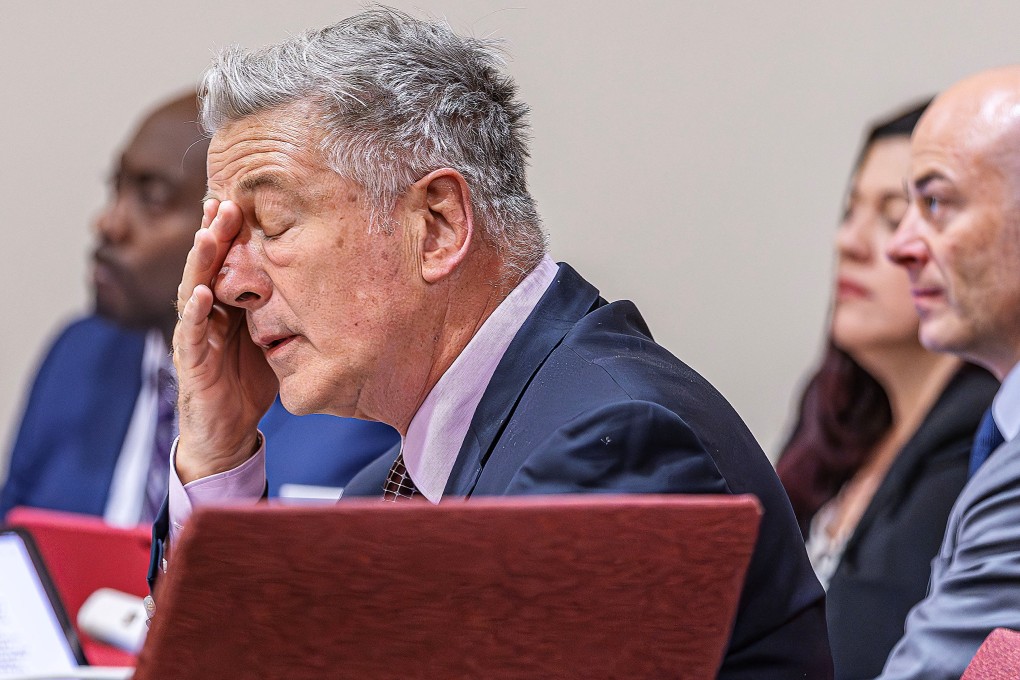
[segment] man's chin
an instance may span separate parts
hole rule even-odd
[[[127,305],[115,304],[97,297],[95,300],[94,313],[107,321],[124,329],[136,331],[161,330],[163,327],[162,322],[147,315],[141,314],[136,312]]]
[[[123,306],[103,297],[97,296],[94,302],[94,313],[99,316],[108,321],[119,326],[127,328],[138,328],[137,324],[133,323],[131,315],[127,314]]]
[[[349,418],[365,418],[350,409],[344,409],[342,405],[338,406],[335,399],[331,400],[337,394],[329,393],[321,393],[315,390],[314,386],[298,385],[293,375],[285,378],[281,376],[280,381],[279,396],[282,404],[289,413],[299,416],[315,414],[330,415]]]
[[[966,335],[960,327],[950,319],[930,319],[921,322],[919,329],[919,341],[925,349],[934,352],[956,354],[965,354],[970,344]]]
[[[279,394],[281,403],[288,412],[296,416],[308,415],[316,413],[321,413],[322,411],[315,408],[315,402],[309,399],[309,395],[304,391],[287,385],[288,379],[278,375],[280,386],[280,390]]]

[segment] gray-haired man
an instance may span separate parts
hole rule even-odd
[[[766,511],[720,678],[825,678],[831,675],[820,588],[811,573],[791,510],[769,463],[736,413],[706,381],[654,342],[635,307],[628,302],[608,303],[570,267],[551,262],[526,182],[525,109],[490,45],[390,10],[378,9],[258,52],[227,51],[205,76],[203,117],[213,134],[209,155],[209,202],[178,293],[182,318],[174,338],[175,360],[181,379],[180,432],[171,484],[170,523],[176,533],[190,507],[230,485],[238,495],[257,495],[263,483],[258,419],[278,389],[286,406],[297,413],[324,412],[384,421],[402,433],[402,445],[364,470],[348,485],[347,495],[422,495],[430,501],[456,496],[592,492],[755,493]]]

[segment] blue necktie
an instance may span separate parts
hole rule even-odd
[[[998,429],[992,416],[992,410],[989,406],[982,419],[974,439],[969,464],[969,477],[974,475],[977,470],[988,458],[992,452],[1004,442],[1004,437]]]

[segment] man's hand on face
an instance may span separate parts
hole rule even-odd
[[[278,381],[260,349],[251,339],[246,326],[244,310],[217,302],[212,291],[212,286],[242,225],[241,210],[231,202],[212,199],[205,202],[202,223],[187,259],[177,299],[180,320],[174,332],[173,353],[179,384],[179,418],[180,436],[176,456],[176,468],[182,484],[235,468],[257,451],[257,425],[277,394]]]

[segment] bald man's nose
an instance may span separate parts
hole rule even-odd
[[[922,265],[927,261],[927,247],[920,235],[921,218],[915,203],[912,202],[888,244],[886,250],[886,256],[895,263],[908,269],[915,266]]]

